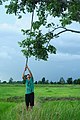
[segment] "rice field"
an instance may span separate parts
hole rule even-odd
[[[33,110],[26,111],[25,103],[24,99],[25,89],[25,85],[0,85],[0,120],[80,120],[80,85],[35,85],[35,105],[33,109]]]

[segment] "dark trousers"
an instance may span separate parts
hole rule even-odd
[[[25,98],[26,106],[28,107],[30,103],[30,106],[34,106],[34,92],[33,92],[29,94],[25,94]]]

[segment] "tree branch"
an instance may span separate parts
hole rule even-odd
[[[68,29],[67,28],[63,28],[67,31],[68,31],[76,33],[80,33],[80,31]]]
[[[69,32],[80,33],[80,31],[69,29],[62,27],[59,27],[55,28],[55,29],[50,32],[52,32],[56,31],[56,30],[61,28],[65,30],[63,30],[61,31],[56,34],[54,34],[54,37],[56,37],[61,34],[65,32]]]
[[[64,31],[61,31],[56,34],[54,34],[54,37],[57,37],[58,35],[63,33],[67,31],[66,30],[62,30]]]

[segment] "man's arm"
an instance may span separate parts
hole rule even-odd
[[[27,68],[30,74],[30,78],[31,77],[33,76],[31,71],[28,66],[26,66],[26,70]]]
[[[25,66],[25,68],[22,75],[22,79],[24,79],[26,68]]]

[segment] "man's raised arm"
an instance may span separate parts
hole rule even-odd
[[[25,66],[25,68],[22,75],[22,79],[24,79],[26,68]]]
[[[27,68],[30,74],[30,78],[31,77],[33,76],[31,71],[28,66],[26,66],[26,70]]]

